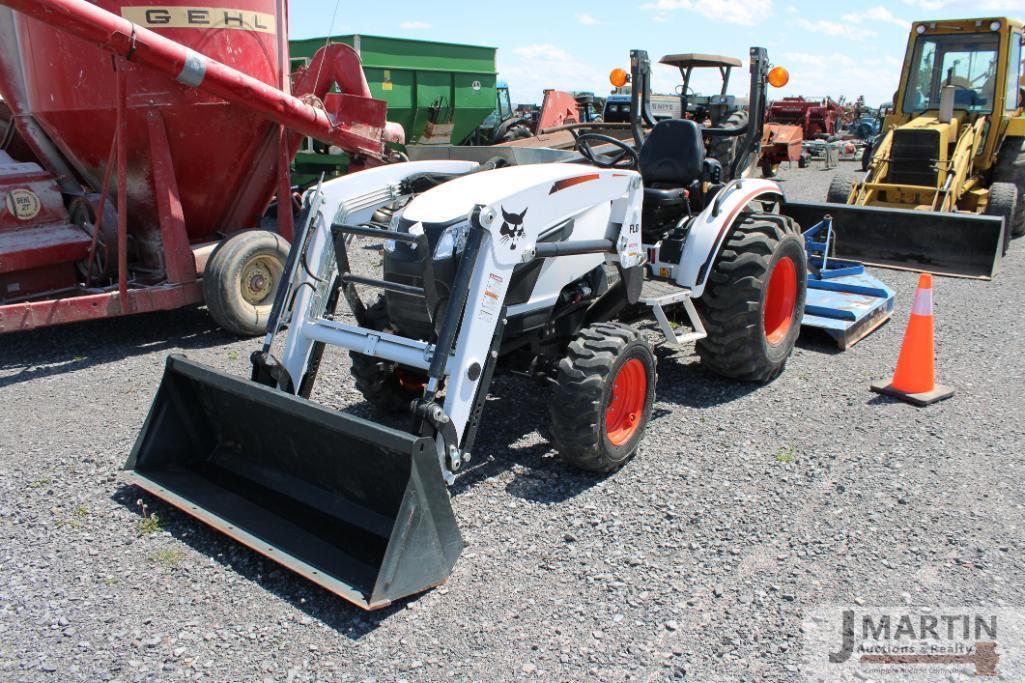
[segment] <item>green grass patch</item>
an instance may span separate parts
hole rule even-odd
[[[153,562],[169,568],[173,568],[179,566],[186,558],[186,552],[179,548],[166,548],[155,551],[149,555],[149,559]]]
[[[139,537],[152,533],[158,532],[162,529],[159,516],[155,514],[151,515],[147,515],[137,523],[137,532]]]
[[[776,453],[775,458],[777,462],[785,463],[789,464],[794,462],[796,457],[796,449],[793,445],[785,449],[782,449]]]

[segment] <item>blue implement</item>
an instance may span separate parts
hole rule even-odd
[[[835,340],[840,350],[845,350],[868,335],[892,316],[895,292],[866,271],[861,263],[833,259],[828,256],[833,236],[831,218],[827,215],[824,220],[804,233],[809,266],[806,301],[802,325],[822,329]]]

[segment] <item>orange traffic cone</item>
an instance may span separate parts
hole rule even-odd
[[[887,383],[878,382],[871,385],[872,391],[901,399],[921,407],[929,405],[953,395],[953,389],[935,383],[932,278],[931,274],[921,274],[909,323],[904,338],[895,373],[891,381]]]

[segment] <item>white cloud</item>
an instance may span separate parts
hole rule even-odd
[[[665,23],[669,21],[668,15],[662,13],[656,14],[651,17],[653,22],[660,23]]]
[[[400,29],[413,30],[423,30],[431,28],[431,24],[421,21],[405,21],[400,24]]]
[[[586,13],[576,14],[576,20],[581,24],[587,26],[593,26],[599,23],[597,19],[591,15]]]
[[[857,26],[848,21],[844,22],[834,22],[826,20],[817,20],[813,21],[802,17],[797,19],[797,25],[810,31],[832,37],[841,37],[856,40],[862,40],[877,35],[874,31]]]
[[[910,22],[895,16],[885,7],[880,5],[872,7],[862,12],[856,13],[847,13],[842,16],[843,21],[859,24],[866,20],[892,24],[904,28],[910,27]]]
[[[903,0],[904,4],[923,10],[931,11],[943,9],[956,10],[970,10],[969,14],[977,16],[980,12],[995,11],[1005,16],[1013,12],[1025,12],[1025,0]],[[916,17],[916,19],[930,19],[934,17]]]
[[[798,65],[804,67],[812,67],[814,68],[840,65],[841,66],[851,66],[857,63],[855,59],[845,54],[836,53],[829,55],[825,55],[802,52],[789,52],[783,54],[783,60],[786,65]]]
[[[736,24],[752,26],[767,20],[772,16],[773,4],[772,0],[746,0],[742,2],[734,0],[658,0],[644,4],[640,7],[645,10],[655,11],[663,14],[668,11],[683,10],[695,12],[715,22]]]
[[[569,61],[572,59],[566,51],[550,44],[534,44],[527,46],[512,48],[514,53],[521,57],[532,60],[557,61]]]
[[[500,77],[508,82],[514,103],[541,103],[543,90],[549,88],[568,91],[588,90],[603,94],[610,89],[607,78],[609,69],[618,64],[596,66],[586,63],[564,49],[548,43],[526,45],[507,50],[500,50],[498,55]]]
[[[781,90],[772,89],[769,96],[772,100],[785,96],[802,95],[811,99],[828,96],[838,99],[844,94],[851,100],[862,94],[870,106],[876,106],[891,99],[899,81],[901,60],[894,55],[853,56],[841,52],[822,54],[795,51],[779,54],[774,61],[788,68],[791,74],[790,84]]]

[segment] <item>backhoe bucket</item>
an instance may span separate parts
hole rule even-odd
[[[805,229],[815,225],[827,215],[832,215],[835,237],[835,257],[883,267],[926,272],[942,275],[990,280],[998,271],[1003,248],[1003,218],[964,213],[949,213],[823,203],[787,202],[782,208],[783,213],[792,217]]]
[[[170,356],[154,403],[125,468],[134,484],[364,609],[375,609],[446,581],[463,546],[439,466],[434,440],[385,427],[246,380],[228,376],[178,356]]]

